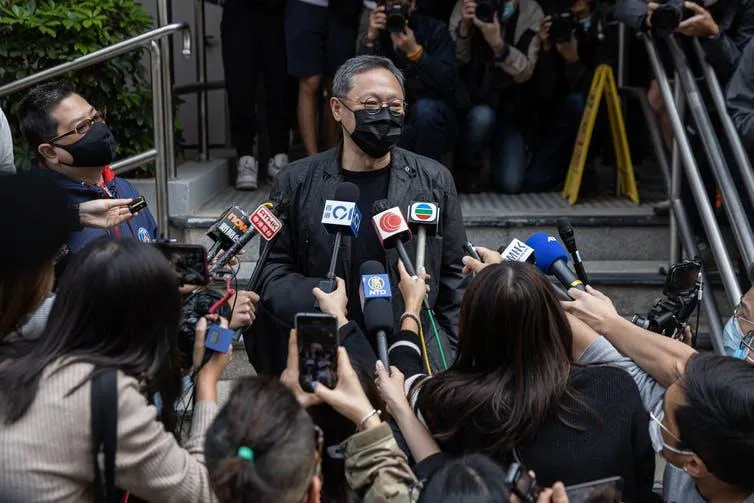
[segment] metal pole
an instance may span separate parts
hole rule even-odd
[[[625,84],[625,68],[626,64],[625,62],[626,40],[626,26],[622,23],[620,23],[618,29],[618,50],[617,73],[616,80],[617,78],[617,85],[619,89],[623,88]],[[616,196],[621,196],[621,177],[619,171],[616,169]],[[625,118],[625,107],[623,113]],[[619,152],[615,152],[616,157]],[[623,107],[622,102],[619,106]]]
[[[165,137],[163,117],[164,105],[164,91],[160,47],[158,42],[152,41],[150,45],[152,89],[153,97],[153,122],[155,150],[157,150],[157,156],[155,160],[155,177],[156,189],[155,193],[156,203],[157,222],[159,230],[162,236],[169,237],[168,205],[168,191],[166,165],[164,161]]]
[[[168,176],[172,179],[177,177],[177,172],[175,162],[174,130],[172,88],[172,38],[165,37],[160,40],[160,46],[162,58],[162,76],[164,99],[164,108],[165,150],[161,153],[165,160],[166,169]],[[167,25],[169,22],[169,9],[168,0],[158,0],[158,25]]]
[[[674,36],[669,36],[667,40],[669,49],[677,70],[682,85],[686,93],[686,98],[695,124],[698,130],[714,176],[723,197],[725,209],[747,269],[754,261],[754,234],[742,207],[740,198],[723,155],[717,135],[711,121],[695,79],[688,65],[685,55]]]
[[[681,164],[680,154],[677,139],[673,139],[671,160],[672,166],[670,191],[670,197],[671,201],[680,201],[683,175]],[[671,212],[670,217],[670,265],[680,262],[682,253],[679,238],[678,222],[676,220],[675,212]],[[685,103],[682,86],[676,73],[674,85],[675,104],[682,122],[685,117]],[[686,245],[686,250],[689,257],[696,256],[696,246],[690,248]]]
[[[650,62],[657,80],[678,145],[689,182],[690,187],[699,211],[727,294],[731,303],[735,305],[741,297],[741,293],[729,255],[723,244],[722,236],[709,201],[694,158],[689,141],[685,134],[683,123],[673,101],[673,95],[664,68],[661,63],[652,39],[645,34],[639,34],[645,43]]]
[[[141,165],[151,162],[156,158],[158,154],[157,150],[154,148],[128,158],[122,159],[110,165],[111,170],[117,175],[121,175],[130,171]]]
[[[750,200],[754,205],[754,173],[752,170],[752,166],[746,151],[741,142],[740,137],[727,110],[725,99],[720,84],[712,67],[706,60],[704,51],[697,38],[694,38],[694,47],[699,60],[705,75],[705,79],[708,85],[725,133],[728,139]]]
[[[652,146],[665,182],[666,189],[670,195],[671,187],[671,170],[658,121],[649,104],[646,93],[646,89],[635,87],[622,87],[621,92],[629,95],[638,101],[643,115],[646,122],[647,129]]]
[[[208,126],[207,122],[208,118],[207,92],[203,87],[207,80],[206,63],[205,22],[205,10],[204,0],[195,0],[194,7],[196,42],[196,52],[197,56],[196,75],[198,84],[202,86],[198,92],[197,97],[198,143],[199,148],[198,157],[199,160],[207,160],[209,157],[208,147],[209,141]]]

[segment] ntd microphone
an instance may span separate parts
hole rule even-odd
[[[367,261],[360,266],[361,282],[360,292],[361,296],[361,305],[364,318],[364,326],[368,336],[375,338],[379,357],[386,369],[390,368],[388,356],[387,339],[387,333],[393,331],[394,325],[389,277],[385,272],[385,267],[378,261]]]
[[[422,194],[417,197],[418,201],[411,203],[408,209],[408,224],[411,231],[416,234],[417,238],[416,245],[416,267],[420,272],[424,267],[426,244],[426,237],[437,234],[439,219],[439,209],[437,205],[429,201],[429,196]]]
[[[536,264],[538,268],[546,274],[554,275],[567,289],[574,288],[585,290],[584,284],[568,266],[568,254],[561,244],[554,237],[544,233],[536,233],[529,238],[526,243],[529,247],[533,248],[536,256]]]

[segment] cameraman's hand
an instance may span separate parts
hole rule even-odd
[[[314,385],[315,395],[331,406],[338,412],[359,427],[361,422],[374,408],[363,389],[357,375],[352,366],[345,347],[338,347],[338,353],[337,386],[332,390],[319,382]],[[380,423],[380,419],[375,415],[362,426],[366,429]]]
[[[406,55],[414,53],[418,50],[419,46],[416,40],[415,35],[412,29],[406,25],[402,32],[394,33],[390,33],[391,39],[395,48],[401,50]]]
[[[214,352],[205,365],[201,365],[205,355],[205,342],[207,329],[210,322],[215,323],[219,320],[221,328],[228,329],[228,321],[215,315],[209,315],[200,319],[197,324],[195,331],[195,339],[193,355],[193,368],[198,370],[196,377],[197,400],[202,401],[216,401],[217,397],[216,386],[224,370],[231,360],[233,347],[232,344],[227,353]]]
[[[377,376],[375,380],[376,385],[382,398],[385,402],[387,411],[391,416],[396,417],[402,414],[409,413],[413,414],[405,390],[405,377],[396,366],[391,366],[389,373],[380,360],[376,361],[376,372]]]
[[[85,227],[91,227],[105,229],[111,228],[121,224],[131,219],[136,216],[138,212],[133,214],[128,210],[128,206],[134,199],[98,199],[81,203],[78,210],[80,223]]]
[[[571,38],[568,42],[560,44],[556,44],[556,49],[563,59],[568,63],[574,63],[579,60],[578,51],[578,40],[574,33],[572,33]]]
[[[421,310],[423,301],[429,290],[426,281],[431,277],[424,272],[418,277],[413,277],[409,275],[402,261],[400,259],[397,264],[400,280],[398,285],[404,302],[406,312],[419,313]]]
[[[229,304],[233,309],[232,315],[230,323],[230,328],[234,330],[247,327],[251,325],[255,319],[255,307],[260,299],[259,295],[254,292],[240,290],[236,294],[229,299]]]
[[[477,4],[475,0],[458,0],[461,5],[462,17],[458,28],[459,32],[459,36],[465,38],[469,36],[471,27],[474,23],[475,15]]]
[[[292,329],[289,334],[289,338],[287,362],[286,368],[281,375],[280,381],[291,390],[299,403],[302,407],[306,408],[323,403],[318,396],[304,391],[299,382],[299,364],[297,340],[297,334],[295,329]]]
[[[649,2],[648,5],[647,11],[647,15],[645,19],[645,23],[648,28],[652,28],[652,24],[651,19],[654,12],[660,5],[659,3],[653,2]]]
[[[600,334],[609,333],[611,325],[614,321],[622,319],[616,310],[612,301],[605,295],[590,286],[586,286],[587,292],[572,288],[567,292],[574,300],[569,302],[563,301],[561,303],[565,311],[573,315],[588,325],[594,330]]]
[[[550,16],[546,16],[543,21],[540,27],[539,31],[539,35],[541,42],[542,48],[545,52],[551,50],[550,35],[550,29],[552,24],[552,20]]]
[[[385,9],[384,5],[379,5],[370,13],[369,20],[369,24],[366,36],[366,42],[369,44],[373,44],[378,37],[381,30],[385,29],[386,19]]]
[[[714,20],[709,12],[701,6],[693,2],[686,1],[684,4],[685,9],[693,12],[693,16],[688,19],[681,21],[676,31],[684,35],[691,37],[712,37],[718,34],[720,30],[718,25]]]
[[[486,41],[492,50],[495,56],[502,54],[504,47],[504,42],[502,38],[499,20],[497,12],[493,13],[493,20],[489,23],[484,22],[475,16],[473,20],[474,25],[479,29]]]
[[[337,317],[338,329],[348,323],[347,314],[347,309],[348,299],[346,292],[345,282],[341,277],[336,277],[337,284],[336,289],[331,293],[326,293],[316,286],[312,292],[319,305],[320,310],[324,313],[329,313]]]
[[[482,259],[482,262],[475,259],[470,256],[465,256],[461,259],[464,265],[463,272],[465,274],[478,273],[489,265],[502,263],[503,259],[500,253],[480,246],[475,246],[474,248]]]
[[[537,503],[570,503],[564,485],[560,482],[556,482],[551,488],[543,489],[538,496]]]

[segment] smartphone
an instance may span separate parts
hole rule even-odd
[[[535,503],[541,490],[536,480],[522,464],[514,462],[510,464],[505,476],[504,483],[512,492],[516,494],[523,503]]]
[[[159,249],[170,263],[177,275],[181,285],[207,285],[210,281],[206,249],[199,245],[158,242],[153,245]]]
[[[624,481],[620,476],[612,477],[580,484],[566,487],[567,494],[569,503],[620,503],[622,500],[622,494],[624,485]]]
[[[128,205],[128,209],[132,215],[133,214],[147,207],[147,203],[144,196],[140,196]]]
[[[309,393],[313,392],[312,383],[316,382],[332,389],[337,385],[337,352],[338,344],[337,323],[335,315],[323,313],[298,313],[295,317],[295,324],[299,355],[299,379],[302,389]]]

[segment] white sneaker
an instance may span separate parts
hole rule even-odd
[[[274,181],[280,172],[288,163],[288,155],[284,153],[280,153],[269,159],[267,169],[267,174],[271,181]]]
[[[241,156],[237,163],[237,168],[236,189],[243,190],[256,190],[258,186],[258,167],[256,159],[252,156]]]

